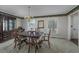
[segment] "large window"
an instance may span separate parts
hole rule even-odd
[[[27,25],[28,29],[26,30],[32,30],[30,29],[35,30],[36,27],[37,29],[37,21],[35,19],[31,19],[31,21],[26,23],[28,24]]]

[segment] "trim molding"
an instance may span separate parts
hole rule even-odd
[[[66,14],[60,14],[56,15],[51,15],[39,16],[35,16],[32,18],[40,18],[51,17],[63,16],[66,16]]]
[[[66,38],[54,37],[49,37],[52,38],[62,39],[66,39]]]
[[[68,15],[78,10],[79,10],[79,5],[73,9],[66,14],[67,15]]]

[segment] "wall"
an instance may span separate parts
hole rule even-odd
[[[27,29],[27,25],[25,24],[27,24],[27,20],[21,20],[21,24],[23,28]]]
[[[57,17],[52,17],[40,18],[36,18],[34,19],[38,22],[40,20],[44,20],[44,27],[47,28],[48,28],[48,25],[49,21],[55,20],[56,22],[57,20],[57,31],[55,32],[52,31],[51,36],[52,37],[62,38],[67,39],[68,37],[68,20],[67,16],[61,16]],[[17,24],[18,22],[17,27],[20,26],[21,26],[26,29],[27,29],[27,21],[26,20],[22,20],[20,21],[19,19],[19,22],[17,18]],[[21,23],[21,24],[20,25],[20,23]]]
[[[22,19],[16,18],[16,25],[15,23],[17,29],[19,27],[22,26],[22,22],[21,24]]]
[[[79,23],[78,24],[78,48],[79,46]],[[78,11],[78,20],[79,18],[79,9]],[[77,21],[79,22],[79,20]]]
[[[52,32],[51,35],[52,33],[51,37],[55,37],[68,39],[67,38],[68,34],[68,21],[67,16],[62,16],[60,17],[54,17],[42,18],[36,18],[34,19],[38,22],[40,20],[44,20],[44,27],[47,28],[48,28],[48,22],[54,20],[58,21],[57,22],[57,30],[55,34],[52,30]],[[26,29],[27,29],[27,21],[25,20],[17,19],[17,27],[21,26]]]
[[[45,28],[48,28],[48,22],[53,20],[57,21],[57,30],[54,34],[53,30],[51,34],[52,34],[52,37],[64,38],[67,39],[68,31],[68,20],[67,16],[62,16],[60,17],[54,17],[42,18],[34,18],[38,21],[39,20],[44,20],[44,24]]]

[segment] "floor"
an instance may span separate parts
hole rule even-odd
[[[72,42],[65,39],[63,39],[51,38],[50,41],[51,45],[51,49],[50,47],[49,49],[47,43],[43,43],[42,48],[39,49],[38,53],[79,53],[79,49],[77,45]],[[1,43],[0,46],[0,53],[27,53],[28,51],[28,46],[25,46],[23,43],[23,46],[21,50],[18,50],[16,47],[15,49],[13,48],[14,42],[13,43],[14,39],[13,39],[8,41],[4,43]],[[31,53],[34,53],[34,48],[32,46]]]
[[[71,39],[71,41],[77,45],[78,45],[78,39]]]

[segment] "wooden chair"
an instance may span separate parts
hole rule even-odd
[[[35,51],[36,53],[39,49],[40,47],[41,49],[41,46],[43,42],[42,38],[43,40],[43,35],[42,35],[36,40],[35,45]]]
[[[50,47],[50,38],[51,30],[48,30],[48,33],[44,33],[44,40],[42,41],[47,41],[48,43],[49,49]]]
[[[17,45],[21,40],[19,38],[17,31],[18,30],[14,30],[12,33],[14,39],[14,43],[15,43],[14,47],[15,49]]]
[[[18,33],[16,29],[14,32],[13,30],[13,34],[12,32],[14,39],[15,37],[14,44],[15,42],[14,48],[16,48],[16,46],[19,46],[18,49],[22,48],[21,47],[21,45],[24,41],[27,45],[27,40],[26,42],[27,38],[25,39],[22,38],[24,37],[21,38]],[[21,40],[22,39],[24,40]]]
[[[40,45],[42,42],[42,40],[41,40],[43,36],[40,36],[40,38],[31,37],[29,39],[29,47],[28,51],[29,53],[32,45],[35,49],[35,54],[37,52],[39,47],[40,47]],[[30,31],[30,36],[32,35],[33,37],[35,35],[36,31],[32,31],[31,33]]]

